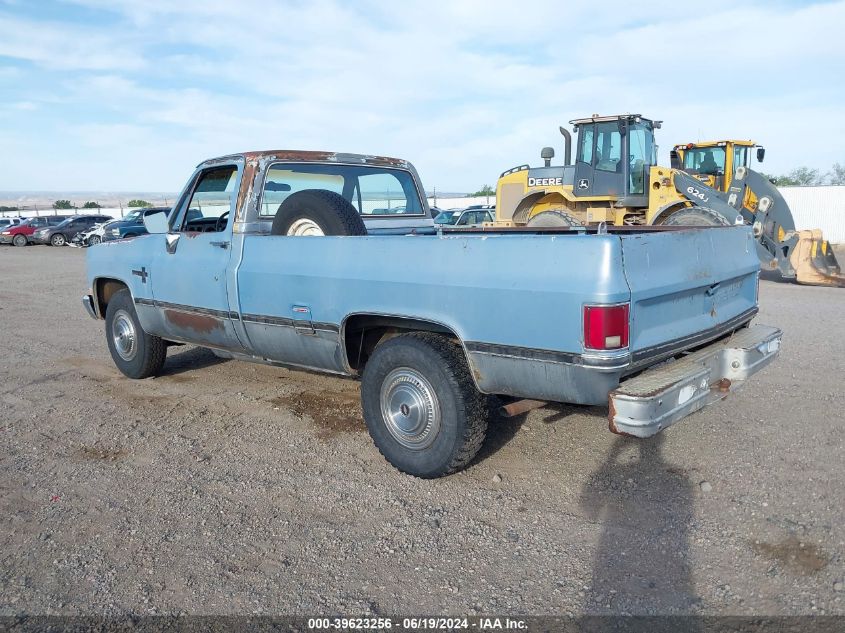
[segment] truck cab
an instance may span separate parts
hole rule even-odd
[[[648,192],[646,188],[649,177],[649,169],[657,163],[653,131],[661,126],[661,122],[652,120],[637,114],[631,115],[595,116],[569,121],[577,135],[574,176],[574,195],[580,198],[599,196],[613,196],[620,199],[620,205],[635,207],[648,207]]]

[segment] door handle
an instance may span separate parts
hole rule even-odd
[[[218,247],[224,249],[228,249],[231,242],[227,241],[212,241],[209,243],[213,246]]]

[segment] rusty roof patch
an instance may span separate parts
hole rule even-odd
[[[336,152],[293,150],[265,150],[263,151],[252,151],[212,158],[202,162],[198,167],[212,165],[235,160],[256,161],[288,160],[292,161],[315,162],[334,162],[405,168],[409,168],[409,163],[403,159],[381,156]]]

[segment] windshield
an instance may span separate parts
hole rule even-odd
[[[320,190],[333,192],[342,196],[362,215],[421,215],[424,211],[412,175],[405,170],[364,165],[278,163],[270,166],[266,176],[260,216],[274,216],[281,205],[290,196],[304,190]]]
[[[434,218],[434,222],[437,224],[441,224],[452,225],[456,224],[461,215],[461,211],[443,211]]]
[[[630,125],[628,130],[629,150],[629,168],[630,176],[629,189],[630,193],[641,195],[645,193],[645,184],[648,180],[648,171],[649,167],[656,164],[654,137],[652,127],[643,123],[635,123]]]
[[[701,174],[718,175],[724,174],[725,164],[725,147],[704,147],[702,148],[694,148],[686,150],[684,157],[684,168]]]
[[[138,221],[141,219],[143,211],[141,210],[136,210],[123,217],[122,220],[131,222]]]

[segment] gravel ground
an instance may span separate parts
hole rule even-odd
[[[399,475],[374,450],[360,418],[357,382],[219,359],[199,348],[172,348],[163,377],[137,382],[119,376],[108,355],[101,324],[88,319],[78,299],[84,293],[84,250],[44,247],[0,249],[0,310],[4,347],[0,362],[3,449],[0,453],[0,614],[250,613],[457,614],[705,613],[710,614],[845,614],[845,531],[843,527],[843,359],[845,355],[845,290],[762,282],[760,322],[779,326],[785,331],[782,357],[741,392],[667,430],[652,441],[629,440],[607,433],[604,408],[554,406],[494,425],[480,456],[465,472],[432,482]]]

